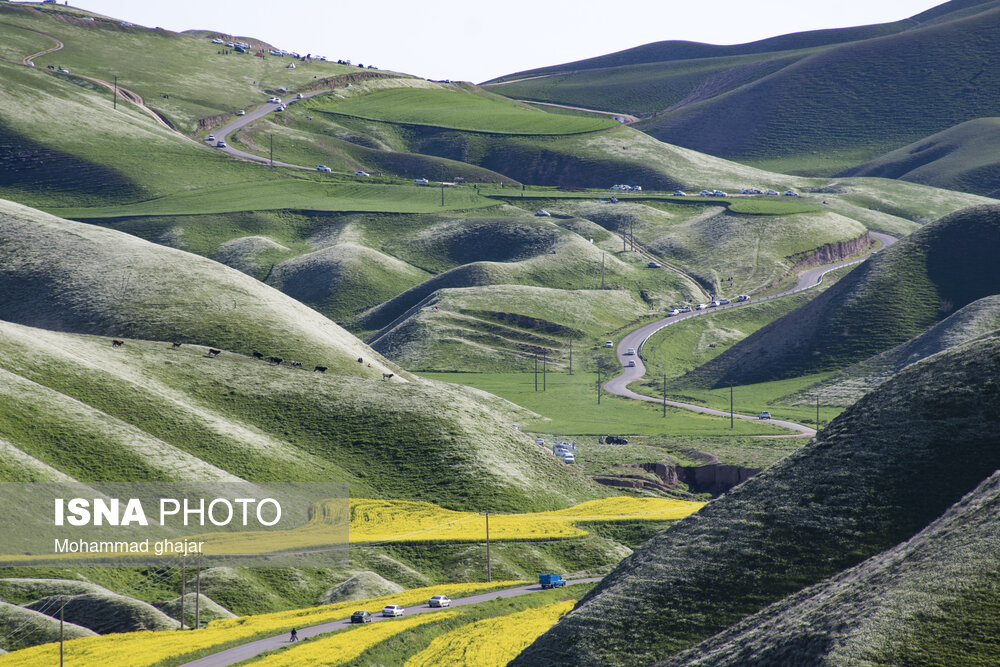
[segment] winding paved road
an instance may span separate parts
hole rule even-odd
[[[780,298],[818,286],[827,273],[847,266],[862,263],[874,252],[864,257],[806,270],[800,273],[795,285],[790,289],[774,295],[699,311],[695,310],[672,317],[662,319],[639,328],[622,338],[616,350],[617,357],[623,368],[623,373],[605,383],[604,389],[610,393],[638,400],[661,403],[663,399],[637,393],[628,388],[629,384],[643,378],[646,369],[640,355],[644,344],[655,333],[668,326],[691,318],[756,302]],[[667,400],[667,405],[718,416],[729,416],[729,412],[694,404]],[[798,432],[798,437],[813,437],[816,430],[793,422],[773,419],[769,422]],[[883,244],[879,250],[896,242],[897,238],[876,232],[869,234]],[[734,414],[736,419],[757,420],[757,416]],[[634,367],[626,366],[630,360],[636,362]],[[634,355],[625,354],[630,349],[636,350]]]
[[[256,656],[264,652],[280,649],[289,646],[288,632],[239,645],[183,664],[181,667],[226,667]],[[456,607],[478,603],[501,598],[508,598],[541,591],[539,584],[529,584],[523,586],[495,591],[452,600],[451,607]],[[337,630],[352,625],[348,618],[308,627],[297,628],[297,636],[302,639]],[[404,615],[409,616],[415,614],[442,611],[446,610],[441,608],[431,608],[425,604],[417,607],[408,607]],[[568,585],[601,581],[599,577],[569,580]],[[372,621],[379,622],[392,620],[375,615]]]

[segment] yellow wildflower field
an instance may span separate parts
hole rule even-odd
[[[271,654],[249,664],[255,667],[310,667],[315,665],[332,666],[348,664],[368,649],[385,640],[408,629],[455,615],[459,612],[442,612],[444,613],[424,614],[403,620],[382,621],[351,630],[340,632],[325,638],[296,646]]]
[[[441,594],[456,598],[487,590],[528,583],[523,581],[453,584],[410,589],[397,594],[315,607],[213,621],[205,628],[195,631],[146,631],[79,638],[65,643],[65,659],[67,664],[77,667],[102,667],[127,664],[131,667],[147,667],[163,660],[263,634],[286,632],[293,627],[300,628],[345,618],[356,609],[377,610],[390,603],[412,606],[425,602],[432,595]],[[48,667],[59,662],[59,643],[51,643],[19,650],[0,657],[0,667]]]
[[[414,501],[351,499],[350,504],[350,542],[455,541],[479,541],[485,539],[485,517],[480,514],[447,510],[431,503]],[[489,520],[490,538],[496,540],[514,540],[568,538],[585,535],[586,531],[575,526],[575,522],[590,521],[654,520],[659,521],[680,519],[700,509],[705,503],[661,498],[640,498],[620,496],[588,501],[566,509],[544,512],[516,514],[491,514]]]
[[[540,635],[547,630],[564,614],[574,607],[575,601],[567,600],[502,616],[482,620],[458,628],[435,638],[424,650],[407,660],[404,667],[438,667],[445,664],[451,667],[503,667]]]

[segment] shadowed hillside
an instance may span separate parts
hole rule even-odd
[[[913,538],[832,578],[792,595],[663,664],[710,667],[804,663],[816,665],[860,664],[873,665],[987,665],[1000,655],[1000,599],[997,595],[997,577],[1000,572],[1000,472],[996,473]]]
[[[838,369],[901,344],[972,301],[1000,292],[1000,267],[994,259],[1000,248],[1000,205],[969,208],[928,225],[861,265],[816,299],[754,333],[712,361],[684,376],[683,382],[695,386],[723,386],[752,383]]]
[[[995,434],[1000,413],[1000,339],[995,337],[948,352],[912,366],[853,405],[819,434],[817,440],[645,543],[552,628],[515,660],[512,665],[644,665],[667,657],[712,636],[771,603],[836,574],[915,535],[1000,468],[1000,451]]]

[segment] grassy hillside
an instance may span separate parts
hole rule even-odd
[[[912,539],[827,580],[780,601],[666,663],[678,665],[740,665],[795,661],[826,665],[849,663],[874,664],[969,665],[991,663],[1000,652],[996,588],[1000,562],[997,558],[997,519],[1000,506],[1000,473],[994,474]]]
[[[870,390],[904,368],[927,357],[983,336],[990,335],[1000,328],[1000,296],[990,296],[975,301],[957,311],[925,332],[902,344],[878,355],[852,365],[815,384],[809,386],[782,399],[792,403],[812,404],[818,396],[824,405],[848,406]]]
[[[1000,394],[993,379],[1000,370],[1000,338],[991,338],[943,354],[909,368],[852,406],[820,433],[817,440],[645,543],[512,664],[605,665],[648,663],[668,657],[726,629],[748,615],[911,538],[994,473],[1000,463],[1000,455],[993,432],[1000,409]]]
[[[996,156],[1000,150],[1000,118],[993,117],[971,120],[924,138],[844,171],[842,175],[869,176],[893,178],[996,197],[1000,197],[1000,168]]]
[[[970,207],[929,224],[862,265],[814,300],[766,326],[682,379],[687,385],[703,387],[753,383],[843,368],[900,344],[921,333],[951,313],[980,298],[1000,292],[1000,273],[993,259],[1000,234],[1000,206]]]

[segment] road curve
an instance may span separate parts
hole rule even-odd
[[[818,286],[825,274],[838,269],[863,262],[874,253],[862,257],[820,267],[814,267],[801,272],[794,286],[780,293],[740,303],[735,303],[706,310],[690,312],[659,320],[639,328],[622,338],[616,350],[617,357],[623,368],[623,373],[605,383],[604,389],[610,393],[633,399],[661,403],[664,399],[639,394],[628,388],[629,384],[643,378],[646,369],[640,356],[643,345],[656,332],[677,322],[715,312],[745,305],[751,303],[779,298]],[[730,416],[728,412],[688,403],[666,400],[667,405],[718,416]],[[772,419],[770,423],[797,431],[800,437],[813,437],[816,430],[794,422]],[[882,243],[882,249],[898,241],[895,237],[871,231],[870,235]],[[757,416],[734,414],[735,419],[757,420]],[[634,361],[635,367],[626,366],[629,361]],[[626,354],[629,349],[636,351],[633,355]]]
[[[630,124],[638,122],[639,118],[633,115],[620,112],[615,112],[605,111],[581,107],[554,103],[542,102],[530,100],[515,100],[523,103],[580,111],[623,118],[626,124]]]
[[[287,632],[239,645],[183,664],[181,667],[225,667],[249,659],[267,651],[271,651],[286,647],[290,644]],[[455,607],[478,603],[500,598],[508,598],[541,591],[539,584],[529,584],[523,586],[495,591],[452,600],[451,607]],[[309,627],[297,628],[297,636],[302,639],[338,630],[351,625],[349,617]],[[440,611],[445,609],[429,607],[425,604],[417,607],[408,607],[404,615],[409,616],[415,614]],[[599,577],[569,580],[568,585],[601,581]],[[378,622],[389,620],[379,616],[374,616],[373,621]],[[381,610],[368,610],[374,613]]]

